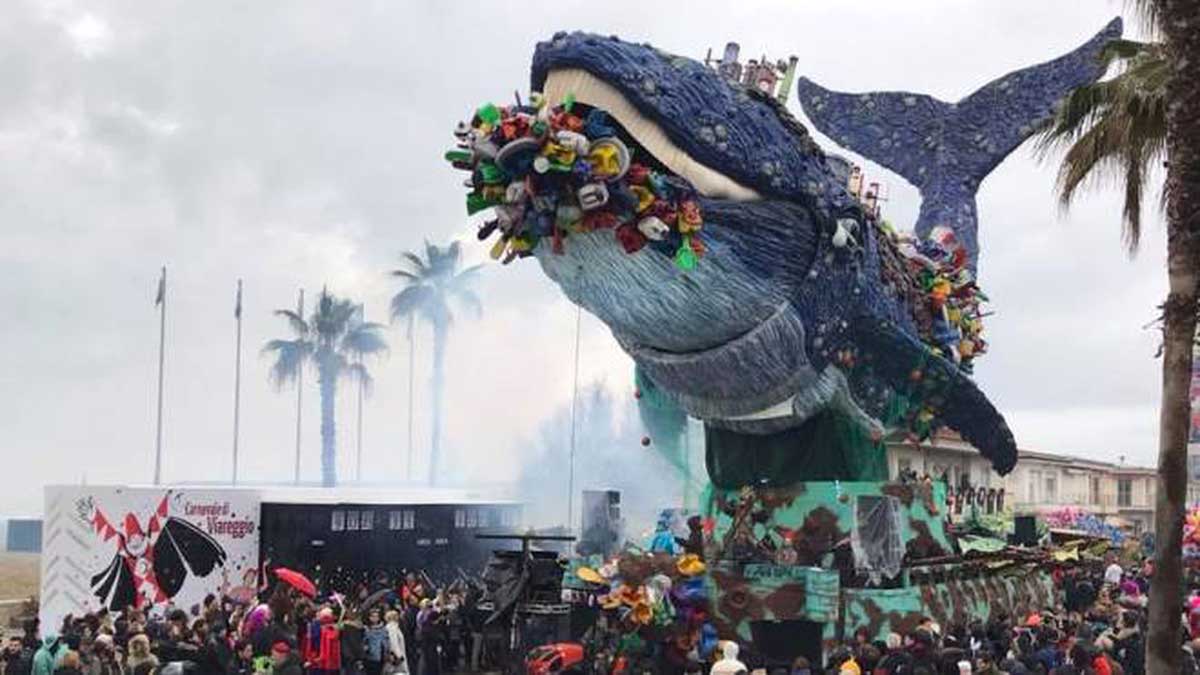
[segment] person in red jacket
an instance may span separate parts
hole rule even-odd
[[[335,675],[341,671],[341,649],[340,632],[333,610],[328,607],[324,607],[318,612],[309,632],[309,637],[305,645],[305,659],[308,669],[312,673]]]

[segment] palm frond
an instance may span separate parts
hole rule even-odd
[[[1153,43],[1122,39],[1117,39],[1110,41],[1102,47],[1099,56],[1102,63],[1106,68],[1116,63],[1129,60],[1142,54],[1154,47]]]
[[[355,362],[347,365],[342,371],[343,374],[351,379],[351,380],[362,384],[364,395],[368,396],[372,393],[374,381],[366,365],[360,362]]]
[[[362,323],[346,333],[341,342],[341,351],[358,356],[372,355],[385,353],[388,349],[388,345],[382,335],[383,326],[375,323]]]
[[[1131,8],[1132,12],[1138,19],[1147,35],[1151,37],[1156,37],[1160,29],[1160,10],[1159,3],[1154,0],[1126,0],[1126,4]]]
[[[297,335],[302,336],[307,335],[309,328],[308,324],[300,314],[293,310],[287,309],[275,310],[274,315],[284,317],[291,328]]]
[[[419,275],[424,275],[428,270],[428,266],[425,260],[415,253],[410,251],[401,252],[401,257],[411,266],[412,271]]]
[[[430,271],[435,273],[442,267],[442,251],[440,247],[427,240],[424,243],[427,265]]]
[[[275,355],[275,360],[270,368],[269,379],[276,388],[280,389],[297,378],[311,352],[311,344],[304,340],[291,340],[275,339],[267,342],[262,351],[263,355]]]
[[[457,301],[470,313],[472,317],[477,319],[482,316],[483,309],[481,300],[473,289],[465,287],[461,287],[455,286],[451,292]]]
[[[356,323],[359,305],[351,300],[338,298],[324,291],[319,300],[317,308],[312,318],[312,322],[316,340],[322,345],[332,349],[351,328]]]
[[[443,247],[426,242],[426,251],[429,261],[429,276],[434,279],[442,281],[452,278],[457,271],[461,258],[461,244],[455,241]]]
[[[428,285],[423,284],[419,285],[410,285],[404,288],[393,296],[390,303],[390,317],[393,322],[413,314],[421,310],[423,306],[427,304],[434,295],[434,290]]]
[[[478,282],[478,278],[483,266],[479,264],[475,264],[460,271],[453,277],[453,283],[460,285],[473,284]]]
[[[403,269],[395,269],[390,272],[391,276],[399,277],[407,280],[410,282],[419,282],[423,279],[419,274]]]
[[[1124,153],[1125,191],[1123,209],[1124,224],[1122,228],[1122,237],[1127,249],[1131,253],[1136,252],[1140,239],[1142,194],[1145,178],[1145,161],[1140,152],[1131,148]]]

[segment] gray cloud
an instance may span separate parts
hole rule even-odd
[[[11,319],[0,334],[0,427],[14,476],[0,501],[0,511],[38,511],[41,485],[50,482],[146,481],[151,475],[157,319],[152,303],[158,265],[171,268],[165,475],[170,480],[221,480],[229,474],[234,282],[246,282],[243,462],[248,479],[290,475],[294,394],[272,392],[257,347],[284,329],[269,310],[294,304],[296,288],[329,289],[365,300],[371,318],[382,319],[393,286],[385,274],[401,249],[470,234],[458,174],[440,161],[454,123],[481,102],[526,90],[532,44],[563,27],[614,33],[693,57],[738,38],[747,53],[798,54],[803,73],[840,90],[911,89],[954,100],[1009,69],[1050,58],[1082,41],[1120,8],[1102,5],[959,2],[815,4],[661,3],[442,3],[33,2],[18,0],[0,18],[0,252],[0,298]],[[981,189],[983,280],[998,313],[987,328],[994,347],[977,374],[1026,445],[1149,462],[1155,445],[1156,336],[1140,329],[1164,291],[1161,229],[1153,217],[1142,255],[1130,263],[1120,250],[1115,194],[1088,196],[1066,219],[1058,216],[1051,190],[1053,173],[1022,148]],[[485,319],[460,321],[449,350],[449,457],[462,479],[509,479],[545,419],[569,397],[575,312],[532,264],[485,270]],[[396,329],[390,359],[375,365],[379,385],[366,410],[366,455],[372,480],[403,479],[407,442],[407,344]],[[585,315],[581,382],[603,379],[619,396],[628,396],[629,364],[600,323]],[[428,334],[418,338],[417,469],[421,470],[428,437]],[[896,178],[868,166],[891,186],[890,219],[905,226],[917,212],[916,192]],[[317,476],[317,392],[306,390],[304,475]],[[347,388],[339,402],[342,475],[352,475],[352,400]]]

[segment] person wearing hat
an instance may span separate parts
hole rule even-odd
[[[271,671],[272,675],[304,675],[302,666],[298,657],[293,651],[289,643],[285,641],[281,640],[276,642],[272,645],[271,652],[272,667]]]
[[[47,633],[43,638],[42,645],[37,651],[33,660],[32,671],[33,675],[52,675],[68,648],[54,633]]]
[[[158,659],[151,651],[151,644],[147,634],[141,633],[130,637],[128,644],[128,655],[126,659],[125,670],[131,675],[147,675],[156,671],[160,665]]]
[[[86,675],[121,675],[121,669],[116,658],[114,643],[112,636],[102,632],[94,638],[92,645],[92,657],[84,670]]]

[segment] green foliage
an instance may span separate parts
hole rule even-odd
[[[1108,79],[1076,89],[1066,99],[1038,140],[1043,157],[1054,151],[1064,150],[1058,176],[1059,202],[1067,209],[1081,186],[1109,179],[1117,181],[1124,189],[1123,237],[1129,251],[1136,252],[1141,232],[1140,214],[1147,173],[1164,158],[1166,131],[1166,83],[1169,73],[1163,47],[1160,43],[1117,40],[1107,46],[1100,55],[1105,65],[1116,69],[1116,74]]]

